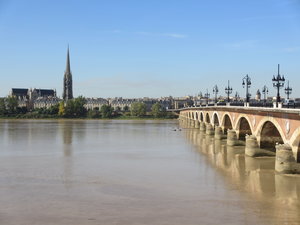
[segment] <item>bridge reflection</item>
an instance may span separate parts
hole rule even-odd
[[[184,129],[186,137],[194,147],[195,151],[204,156],[211,166],[215,168],[221,174],[225,181],[231,188],[240,190],[266,205],[266,207],[271,207],[272,217],[277,218],[277,216],[280,221],[289,222],[285,224],[296,224],[296,221],[300,222],[300,214],[298,213],[300,210],[300,175],[285,175],[276,173],[274,169],[275,163],[275,157],[261,157],[255,158],[244,155],[245,150],[245,146],[229,146],[226,144],[226,140],[216,140],[211,136],[206,134],[198,129]]]

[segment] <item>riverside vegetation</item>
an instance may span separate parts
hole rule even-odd
[[[3,118],[86,118],[101,119],[99,118],[108,119],[155,119],[153,118],[162,119],[173,119],[177,117],[174,114],[166,111],[166,110],[160,103],[156,103],[152,105],[150,112],[147,112],[146,104],[141,102],[136,102],[130,105],[132,107],[125,106],[123,110],[119,107],[115,109],[109,105],[102,105],[100,109],[97,106],[93,109],[87,110],[85,107],[86,101],[84,97],[80,96],[79,97],[69,100],[66,102],[61,102],[48,108],[40,108],[34,109],[30,111],[25,107],[19,107],[17,98],[13,97],[8,97],[5,99],[0,99],[0,117]]]

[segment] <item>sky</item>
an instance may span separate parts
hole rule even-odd
[[[0,96],[6,96],[12,87],[27,88],[45,88],[56,89],[59,96],[62,95],[63,76],[65,69],[67,47],[70,46],[71,68],[73,76],[73,91],[75,96],[96,97],[122,97],[127,98],[195,95],[206,90],[210,93],[216,84],[219,88],[219,94],[225,96],[224,89],[229,79],[234,92],[238,92],[241,97],[245,95],[241,80],[248,74],[252,82],[250,93],[255,96],[256,91],[266,85],[270,96],[277,94],[272,84],[272,77],[277,74],[277,64],[280,64],[280,72],[289,81],[293,91],[291,97],[300,97],[300,14],[300,0],[253,0],[249,1],[233,0],[150,0],[88,0],[84,1],[68,0],[0,0]],[[280,95],[285,95],[282,89]]]

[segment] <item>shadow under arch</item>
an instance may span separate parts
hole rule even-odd
[[[219,120],[217,113],[214,113],[213,116],[213,123],[215,126],[219,126],[220,125]]]
[[[201,113],[197,112],[196,113],[196,120],[199,121],[200,120],[200,116],[198,115]]]
[[[241,116],[237,124],[237,130],[239,135],[238,136],[239,140],[245,140],[245,138],[246,134],[251,135],[252,133],[252,132],[249,121],[245,117]]]
[[[295,156],[297,163],[300,163],[300,127],[296,129],[293,134],[290,140],[292,141],[290,142],[293,150],[296,153]]]
[[[260,135],[259,133],[260,139],[260,147],[263,148],[270,150],[275,152],[276,150],[275,146],[276,146],[277,142],[279,144],[283,144],[284,142],[282,137],[278,129],[274,123],[270,121],[265,121],[260,130]]]
[[[228,129],[233,129],[232,123],[230,118],[228,114],[225,114],[223,118],[223,122],[222,124],[224,128],[224,134],[227,134]]]
[[[203,113],[203,112],[200,112],[200,121],[203,122],[203,116],[204,118]]]
[[[205,122],[210,123],[210,120],[209,113],[206,113],[206,115]]]

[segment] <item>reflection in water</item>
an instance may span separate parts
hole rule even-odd
[[[248,194],[257,201],[262,203],[266,207],[262,213],[269,214],[278,224],[283,221],[287,224],[296,224],[300,223],[300,175],[284,175],[276,174],[274,170],[275,166],[275,158],[270,158],[266,157],[256,158],[249,157],[244,155],[245,146],[236,146],[232,147],[226,145],[226,140],[214,140],[213,136],[206,135],[198,129],[186,129],[186,138],[195,146],[197,151],[204,155],[211,166],[215,167],[216,170],[224,175],[227,183],[235,189],[239,189]]]
[[[0,224],[10,225],[41,224],[45,225],[56,224],[64,225],[75,224],[87,225],[94,224],[131,224],[154,225],[237,224],[295,224],[299,223],[299,177],[276,175],[274,171],[274,158],[256,158],[244,157],[244,147],[227,147],[224,140],[217,140],[195,129],[183,129],[174,131],[174,127],[178,127],[177,121],[156,121],[79,120],[0,120],[0,183]]]

